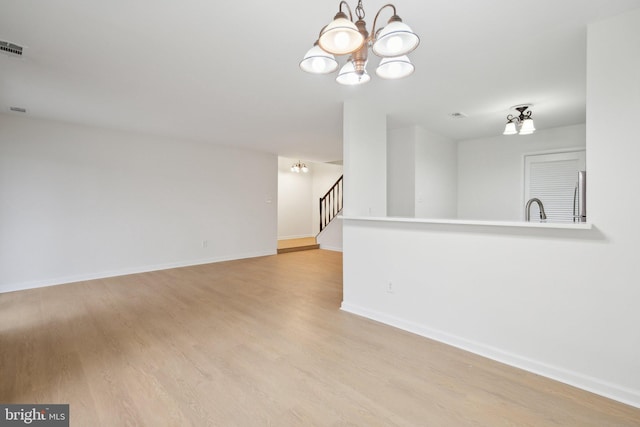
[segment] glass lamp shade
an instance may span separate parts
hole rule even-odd
[[[390,58],[383,58],[376,70],[376,73],[379,77],[387,79],[399,79],[408,76],[414,72],[415,68],[406,55],[398,57]]]
[[[400,21],[392,21],[379,31],[375,39],[372,49],[375,54],[381,57],[395,57],[405,55],[415,49],[419,43],[419,37],[411,30],[409,26]]]
[[[512,121],[509,121],[506,125],[504,130],[503,135],[514,135],[518,133],[517,129],[516,128],[516,123]]]
[[[314,74],[326,74],[335,71],[338,67],[338,63],[333,55],[324,51],[317,45],[315,45],[307,52],[300,64],[301,69],[306,72]]]
[[[528,135],[534,133],[536,129],[535,129],[533,120],[530,118],[526,118],[522,123],[522,125],[519,134],[522,135]]]
[[[363,35],[359,32],[355,24],[348,19],[345,14],[341,12],[336,15],[335,19],[322,30],[318,42],[321,48],[325,51],[335,55],[341,55],[348,54],[357,50],[362,46],[365,40]]]
[[[304,163],[301,169],[303,173],[308,173],[309,169],[308,168]]]
[[[365,68],[364,73],[365,74],[359,75],[356,73],[354,65],[352,61],[348,61],[341,69],[336,79],[339,84],[348,85],[357,85],[365,83],[369,81],[370,77]]]
[[[291,171],[294,172],[299,173],[300,169],[297,165],[293,165],[291,168]]]

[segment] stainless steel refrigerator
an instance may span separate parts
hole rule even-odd
[[[586,222],[587,217],[586,214],[586,171],[579,171],[578,174],[578,180],[575,187],[574,192],[573,215],[573,222]]]

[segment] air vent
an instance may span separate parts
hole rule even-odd
[[[458,119],[466,118],[467,116],[467,115],[461,112],[456,112],[452,113],[449,113],[450,117]]]
[[[26,113],[27,110],[24,108],[20,107],[16,107],[12,106],[13,107],[9,107],[9,110],[13,112],[24,113]]]
[[[22,56],[23,52],[23,47],[4,41],[0,41],[0,51],[4,53],[8,54],[12,56]]]

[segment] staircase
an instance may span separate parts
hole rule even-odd
[[[335,218],[342,209],[343,205],[343,174],[319,201],[320,219],[320,232]]]
[[[324,230],[329,223],[341,212],[343,205],[343,176],[340,177],[331,188],[319,201],[320,227],[320,233]],[[316,249],[320,247],[315,237],[309,237],[307,238],[287,239],[278,241],[277,254]]]
[[[303,238],[280,240],[278,242],[278,246],[277,253],[279,254],[300,251],[315,249],[319,249],[319,244],[317,244],[315,237],[310,237],[308,238]]]

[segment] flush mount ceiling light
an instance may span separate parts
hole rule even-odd
[[[536,129],[535,129],[533,120],[531,117],[532,113],[531,110],[527,111],[526,110],[530,109],[532,105],[528,104],[522,104],[510,108],[519,111],[519,116],[514,116],[510,114],[507,117],[507,122],[504,130],[503,135],[513,135],[517,134],[522,135],[528,135],[534,133]]]
[[[303,173],[307,173],[309,170],[306,164],[302,163],[299,161],[291,166],[291,171],[296,173],[300,173],[302,171]]]
[[[396,7],[391,4],[386,4],[379,9],[374,19],[371,36],[366,28],[365,13],[361,0],[359,0],[355,10],[358,20],[354,23],[351,9],[345,0],[339,3],[339,10],[331,23],[321,29],[318,39],[304,57],[299,66],[305,71],[314,74],[326,74],[334,71],[339,67],[334,55],[351,55],[346,63],[341,69],[336,80],[339,84],[350,85],[356,85],[368,82],[370,77],[366,70],[369,48],[378,56],[383,58],[376,70],[378,76],[385,79],[399,79],[412,74],[415,68],[406,55],[414,50],[419,45],[419,38],[401,19],[396,13]],[[376,30],[377,20],[382,10],[388,7],[393,8],[393,15],[388,21],[387,26]],[[349,15],[342,11],[343,5],[347,8]]]

